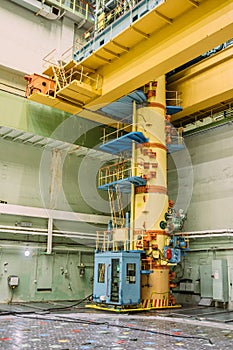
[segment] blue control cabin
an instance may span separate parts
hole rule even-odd
[[[115,252],[111,251],[105,252],[95,252],[94,284],[93,301],[97,303],[102,303],[106,304],[123,306],[130,305],[136,305],[140,304],[140,252],[119,251]]]

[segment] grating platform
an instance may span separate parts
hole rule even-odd
[[[143,186],[146,185],[146,180],[142,178],[137,176],[132,176],[134,177],[130,177],[116,181],[99,186],[98,189],[104,190],[108,190],[110,186],[113,191],[114,191],[114,186],[117,185],[121,192],[128,193],[132,192],[131,191],[131,187],[132,183],[135,187],[139,186]]]
[[[105,143],[100,146],[100,149],[105,152],[113,154],[117,154],[126,151],[131,151],[132,147],[132,141],[139,144],[142,143],[148,142],[148,139],[144,136],[142,132],[130,132],[120,137]]]
[[[184,109],[180,106],[166,106],[166,112],[168,115],[172,115],[177,113],[183,110]]]

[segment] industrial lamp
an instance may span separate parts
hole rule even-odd
[[[28,248],[26,248],[24,252],[25,257],[29,257],[30,256],[30,252]]]
[[[85,274],[85,264],[83,263],[81,263],[79,267],[79,273],[80,277],[83,277]]]

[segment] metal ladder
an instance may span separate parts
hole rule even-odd
[[[113,185],[115,186],[110,186],[108,187],[108,191],[110,207],[112,223],[114,228],[117,228],[119,224],[120,227],[124,227],[125,223],[125,217],[122,200],[122,195],[120,189],[121,188],[117,185]]]
[[[52,66],[53,71],[54,73],[54,77],[57,85],[57,89],[55,90],[59,91],[60,90],[67,85],[66,77],[65,72],[63,67]]]

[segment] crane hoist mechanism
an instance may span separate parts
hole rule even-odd
[[[124,312],[179,307],[171,290],[176,286],[174,280],[176,276],[172,268],[180,262],[189,249],[188,238],[182,230],[185,221],[186,215],[182,209],[176,210],[172,201],[168,200],[167,189],[167,141],[172,146],[172,138],[175,138],[173,127],[169,125],[169,118],[166,114],[165,77],[163,76],[156,81],[151,82],[145,86],[144,92],[147,97],[147,104],[134,109],[132,127],[132,132],[122,133],[117,129],[115,138],[112,132],[110,140],[106,137],[100,148],[105,151],[115,155],[119,154],[119,162],[106,165],[99,170],[98,188],[108,191],[111,216],[107,230],[103,232],[97,232],[97,239],[95,255],[93,302],[86,307],[117,312]],[[125,193],[131,194],[131,205],[130,212],[124,213],[121,196]],[[180,150],[184,146],[176,142],[176,146],[181,145]],[[124,154],[129,156],[124,160]],[[178,151],[178,147],[172,150]]]

